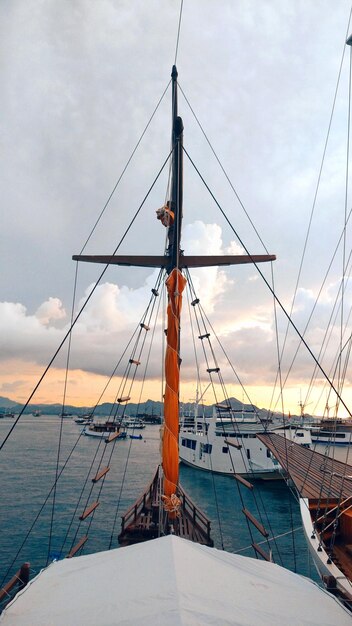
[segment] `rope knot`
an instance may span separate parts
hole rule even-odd
[[[162,495],[161,498],[163,502],[164,509],[169,513],[176,513],[176,517],[180,517],[180,514],[181,500],[175,493],[170,496]]]

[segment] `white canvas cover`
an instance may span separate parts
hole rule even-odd
[[[311,581],[274,564],[228,553],[196,544],[172,535],[137,545],[56,562],[41,572],[10,604],[0,618],[1,626],[128,626],[177,626],[181,625],[194,626],[206,625],[223,626],[283,626],[283,624],[305,626],[352,626],[352,616],[334,598]]]

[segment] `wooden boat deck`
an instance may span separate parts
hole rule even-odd
[[[210,534],[210,521],[196,506],[180,485],[177,494],[181,501],[179,516],[171,519],[161,503],[161,483],[159,477],[159,471],[157,471],[152,481],[140,498],[134,504],[122,517],[121,531],[118,537],[120,545],[125,546],[155,538],[159,536],[172,533],[186,539],[209,546],[214,546]]]
[[[289,475],[301,497],[312,499],[345,499],[352,495],[352,466],[334,459],[290,441],[278,434],[267,433],[256,435],[262,441],[279,462],[285,473]]]

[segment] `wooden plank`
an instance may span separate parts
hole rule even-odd
[[[120,431],[116,431],[115,433],[111,433],[106,439],[105,437],[105,442],[108,443],[109,443],[118,438],[120,434]]]
[[[253,484],[248,481],[238,474],[233,474],[233,477],[239,482],[251,490],[253,489]]]
[[[104,476],[110,471],[110,467],[107,466],[98,471],[94,478],[92,478],[92,482],[95,483],[96,483]]]
[[[88,535],[85,535],[80,539],[78,543],[74,546],[66,557],[67,558],[71,558],[81,549],[88,539]]]
[[[244,508],[243,507],[242,511],[244,514],[264,537],[268,537],[270,535],[269,534],[261,523],[252,515],[248,509]]]
[[[26,561],[16,573],[10,580],[10,581],[3,586],[0,591],[0,602],[5,598],[9,596],[9,593],[13,588],[18,583],[22,588],[27,585],[29,579],[30,567],[30,563]]]
[[[242,448],[242,445],[234,442],[232,442],[226,439],[224,439],[224,443],[239,450]]]
[[[348,498],[351,493],[351,486],[352,466],[328,457],[320,453],[307,448],[286,439],[282,436],[274,433],[257,434],[257,438],[264,443],[293,481],[298,492],[303,497],[317,500],[323,498],[340,499]]]
[[[97,501],[88,506],[79,518],[82,521],[88,517],[99,505],[100,503]]]
[[[271,562],[271,558],[261,547],[261,546],[255,543],[252,543],[252,546],[256,552],[262,556],[266,561]]]

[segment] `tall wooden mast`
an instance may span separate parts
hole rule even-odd
[[[174,215],[173,223],[169,224],[169,234],[168,232],[169,246],[170,264],[168,268],[168,274],[174,268],[179,266],[182,219],[183,197],[183,123],[181,117],[178,116],[177,71],[176,66],[172,67],[172,153],[172,172],[171,189],[170,208]]]
[[[182,273],[182,268],[217,266],[261,262],[275,260],[275,255],[238,255],[204,256],[185,256],[181,248],[181,232],[183,212],[183,123],[178,114],[177,69],[175,64],[172,69],[172,154],[170,195],[166,205],[157,211],[157,216],[168,229],[168,244],[164,256],[120,255],[74,255],[73,260],[114,265],[131,266],[158,267],[165,268],[168,275],[166,282],[168,293],[168,312],[167,344],[165,359],[165,376],[166,382],[164,398],[164,424],[162,463],[164,472],[164,491],[166,500],[176,496],[178,481],[178,430],[179,408],[179,369],[180,365],[179,346],[180,317],[182,302],[182,294],[186,281]],[[172,515],[172,505],[169,503]]]
[[[172,74],[172,162],[171,195],[167,205],[165,214],[168,224],[168,238],[169,244],[167,250],[169,261],[167,268],[168,276],[166,283],[168,294],[167,321],[167,339],[165,359],[164,426],[162,448],[162,465],[164,473],[164,504],[171,518],[175,516],[178,505],[177,495],[179,472],[179,457],[178,442],[179,420],[180,340],[180,319],[182,304],[182,293],[186,285],[186,281],[179,266],[182,218],[183,184],[183,152],[182,148],[183,134],[183,123],[177,112],[177,69],[173,65]]]

